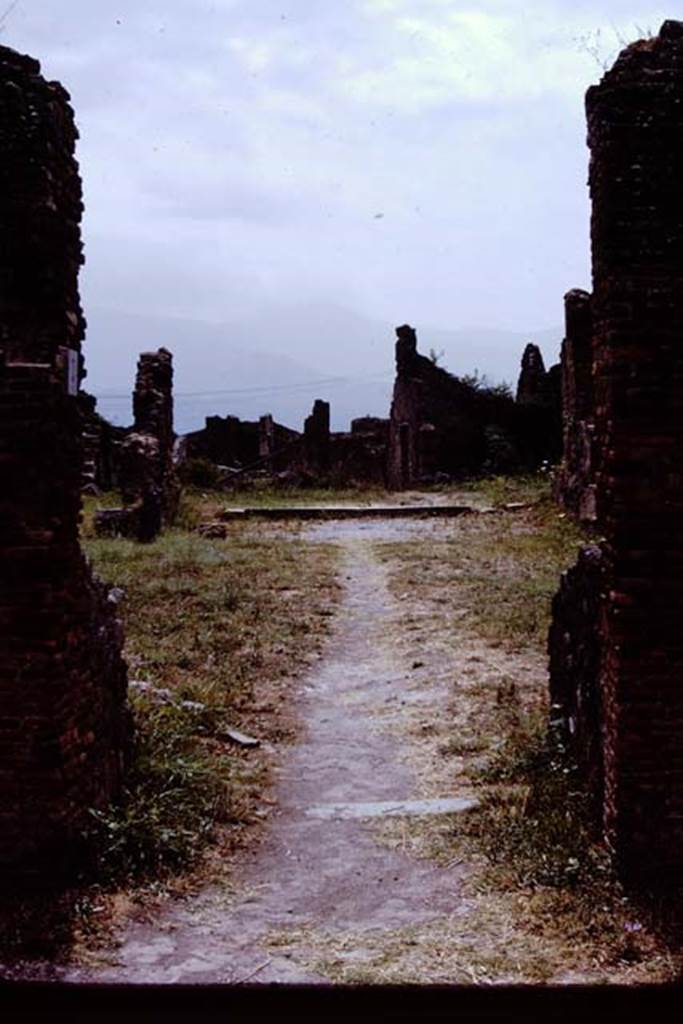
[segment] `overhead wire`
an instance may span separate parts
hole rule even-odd
[[[216,389],[188,392],[174,392],[174,399],[213,397],[233,395],[266,394],[306,390],[311,390],[318,387],[344,383],[375,382],[389,382],[393,379],[385,374],[373,374],[375,375],[325,378],[294,384],[275,385],[228,389]],[[130,399],[132,392],[120,393],[109,393],[98,390],[97,396],[99,400]]]

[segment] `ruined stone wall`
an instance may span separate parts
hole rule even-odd
[[[310,416],[306,418],[304,425],[303,446],[303,460],[305,470],[314,476],[325,477],[330,467],[330,407],[328,403],[320,399],[316,399]]]
[[[652,871],[681,873],[683,862],[683,533],[683,151],[683,23],[666,22],[657,38],[630,46],[587,97],[588,139],[591,155],[595,413],[601,455],[597,470],[597,517],[604,535],[609,591],[606,610],[607,646],[602,672],[605,742],[605,826],[619,855],[629,869],[638,870],[645,856]]]
[[[82,481],[84,492],[95,493],[112,490],[119,487],[120,477],[120,449],[126,435],[125,428],[115,426],[98,414],[96,407],[96,398],[84,391],[80,391],[79,402],[82,419],[83,464]]]
[[[177,508],[179,489],[173,465],[173,450],[175,439],[173,428],[173,375],[172,354],[163,347],[156,351],[143,353],[139,357],[133,400],[134,427],[127,440],[129,447],[137,449],[132,463],[139,468],[139,473],[122,478],[122,487],[128,490],[127,500],[140,500],[152,491],[159,496],[162,524],[172,523]]]
[[[236,468],[247,466],[257,461],[260,456],[260,430],[259,423],[251,421],[242,421],[238,417],[229,415],[225,417],[211,416],[206,418],[204,429],[185,434],[185,450],[188,458],[204,458],[218,465]]]
[[[683,861],[683,532],[683,118],[683,23],[665,22],[658,37],[629,46],[587,97],[593,260],[593,379],[598,459],[596,468],[596,512],[602,535],[603,582],[595,624],[601,649],[600,683],[602,770],[604,781],[603,828],[624,874],[661,882],[682,877]]]
[[[562,344],[561,357],[563,440],[562,460],[554,483],[555,498],[580,521],[590,522],[595,520],[595,465],[597,456],[595,438],[593,380],[593,323],[591,294],[575,288],[565,295],[565,337]]]
[[[515,433],[518,439],[518,447],[530,468],[538,469],[544,462],[555,464],[560,458],[562,447],[561,370],[559,364],[554,364],[546,371],[542,354],[538,346],[529,342],[523,352],[516,394],[518,413]]]
[[[603,595],[605,586],[604,557],[598,545],[588,545],[580,550],[577,563],[563,574],[559,590],[553,599],[551,624],[548,641],[550,682],[551,722],[563,744],[572,754],[582,773],[590,801],[593,820],[601,820],[604,790],[601,726],[603,714],[600,685],[600,673],[603,650]]]
[[[559,437],[559,394],[554,373],[546,373],[541,360],[543,379],[543,398],[541,402],[518,403],[500,389],[488,388],[454,376],[418,352],[415,330],[407,324],[396,329],[396,373],[390,419],[387,477],[390,487],[398,489],[446,478],[455,479],[482,472],[508,472],[523,468],[536,468],[552,454],[555,434]]]
[[[142,353],[139,358],[133,400],[134,426],[124,432],[116,447],[116,470],[118,483],[124,503],[124,508],[99,509],[94,519],[97,534],[129,537],[146,542],[154,540],[165,525],[171,524],[175,517],[181,488],[175,472],[173,455],[175,442],[173,427],[173,378],[172,355],[167,349],[161,348],[154,352]],[[106,440],[102,427],[99,432],[99,441]]]
[[[82,463],[81,420],[77,392],[84,372],[80,351],[84,328],[77,283],[82,254],[80,235],[81,189],[74,153],[77,134],[67,92],[58,84],[44,81],[37,62],[0,46],[0,422],[0,840],[0,861],[5,879],[33,877],[33,884],[49,883],[67,866],[91,807],[102,807],[119,793],[129,729],[121,631],[106,588],[93,577],[81,551],[78,536]]]
[[[550,400],[548,374],[546,370],[542,354],[538,346],[528,342],[523,353],[517,388],[516,397],[517,403],[537,405],[548,405]]]

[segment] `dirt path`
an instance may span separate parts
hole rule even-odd
[[[396,643],[396,623],[401,611],[387,587],[386,572],[373,554],[372,543],[379,539],[405,539],[412,530],[425,531],[427,524],[351,524],[313,527],[306,536],[340,543],[343,551],[342,580],[346,591],[325,660],[304,682],[299,707],[304,724],[303,741],[286,754],[281,765],[270,834],[238,877],[237,895],[214,888],[174,905],[159,918],[130,926],[118,949],[97,966],[68,968],[60,977],[69,981],[186,983],[257,982],[313,982],[330,980],[309,968],[318,956],[317,937],[324,934],[334,947],[334,934],[359,936],[351,944],[346,937],[335,952],[335,959],[361,962],[366,954],[362,936],[418,924],[458,911],[463,864],[442,867],[379,844],[372,827],[377,815],[407,810],[397,802],[416,798],[414,773],[401,759],[400,741],[386,729],[387,714],[413,713],[422,700],[432,705],[436,694],[410,685],[410,667]],[[434,811],[439,807],[429,803],[419,810]]]

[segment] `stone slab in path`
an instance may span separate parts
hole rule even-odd
[[[322,805],[311,807],[305,812],[307,817],[326,820],[335,819],[357,819],[396,816],[440,815],[463,812],[477,807],[479,802],[476,798],[443,798],[373,802],[356,802]]]

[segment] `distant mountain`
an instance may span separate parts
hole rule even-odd
[[[119,312],[96,307],[87,310],[88,328],[85,351],[88,376],[84,386],[98,397],[98,409],[113,422],[126,424],[132,421],[131,396],[138,353],[164,345],[174,353],[176,430],[181,434],[202,426],[206,415],[235,415],[251,420],[268,411],[285,424],[300,430],[315,398],[330,400],[333,429],[347,429],[351,418],[367,414],[388,415],[394,371],[394,324],[374,321],[331,304],[318,303],[298,306],[266,307],[258,315],[223,324]],[[421,352],[444,352],[439,364],[459,375],[477,370],[494,382],[507,381],[515,386],[524,345],[531,339],[541,346],[548,364],[556,359],[561,330],[553,329],[526,333],[479,329],[452,331],[416,325]]]

